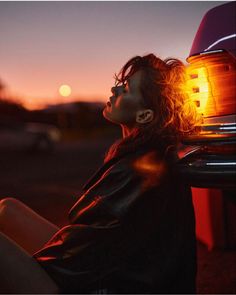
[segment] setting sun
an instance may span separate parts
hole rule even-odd
[[[59,91],[60,95],[64,97],[68,97],[71,93],[71,87],[68,85],[61,85],[59,89]]]

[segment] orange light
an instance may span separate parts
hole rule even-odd
[[[223,51],[219,52],[215,52],[193,56],[188,58],[189,65],[187,69],[187,75],[188,79],[187,84],[187,91],[190,97],[196,105],[199,113],[206,117],[226,115],[232,114],[236,112],[236,61],[234,57],[228,53]]]
[[[187,83],[187,88],[189,89],[189,93],[192,100],[193,100],[197,107],[199,113],[204,113],[204,111],[207,105],[208,100],[211,95],[211,90],[207,77],[207,71],[206,67],[202,67],[198,68],[189,67],[187,70],[188,75],[190,78]]]

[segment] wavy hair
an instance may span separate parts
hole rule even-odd
[[[143,107],[152,109],[154,113],[154,118],[152,122],[142,125],[137,126],[129,136],[114,143],[108,151],[105,157],[105,162],[126,152],[132,152],[136,150],[140,147],[147,147],[154,146],[164,153],[169,146],[176,146],[184,135],[191,133],[197,120],[197,114],[195,104],[189,99],[186,87],[186,69],[184,65],[180,60],[173,58],[169,58],[162,60],[153,54],[149,54],[142,57],[138,56],[132,58],[122,68],[118,75],[115,75],[116,85],[125,83],[135,72],[142,71],[140,89],[143,99],[142,103]]]

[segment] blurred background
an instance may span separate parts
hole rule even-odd
[[[153,52],[162,58],[177,57],[184,61],[188,57],[193,40],[203,15],[210,9],[226,2],[218,1],[203,1],[99,2],[0,2],[0,168],[0,199],[9,196],[17,198],[24,202],[37,212],[61,227],[67,223],[67,212],[79,195],[83,184],[102,163],[105,152],[114,141],[122,135],[118,127],[105,121],[101,114],[110,94],[110,89],[114,83],[114,76],[128,59],[134,56]],[[197,279],[198,293],[219,294],[235,293],[235,252],[207,246],[199,241],[198,246],[198,275]]]

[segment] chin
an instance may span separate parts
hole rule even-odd
[[[103,110],[102,114],[105,119],[107,119],[107,113],[106,106]]]
[[[111,120],[109,116],[109,112],[107,112],[107,108],[105,107],[103,110],[102,115],[103,113],[103,116],[105,119],[110,121]]]
[[[104,118],[110,122],[116,124],[120,124],[116,122],[112,117],[112,116],[111,112],[107,111],[107,110],[106,106],[103,110],[103,114],[102,112]]]

